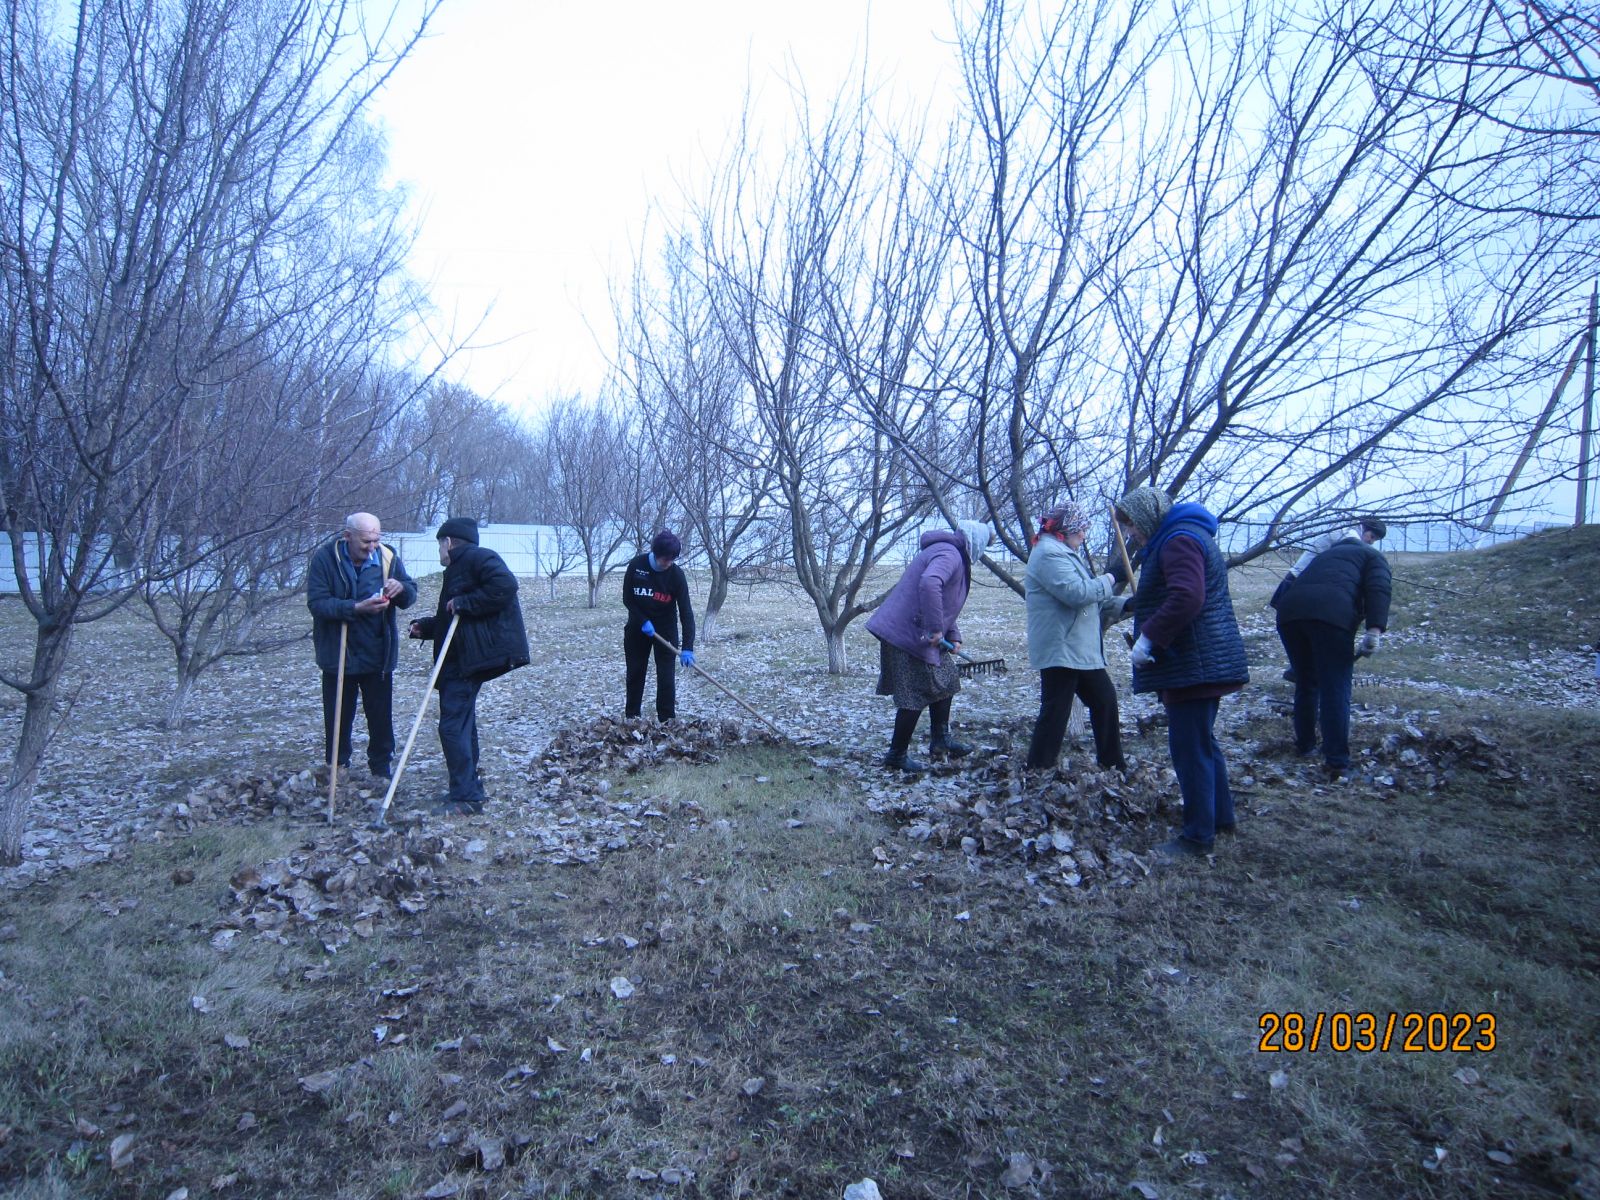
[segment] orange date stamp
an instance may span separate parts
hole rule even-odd
[[[1497,1020],[1495,1014],[1483,1012],[1313,1012],[1262,1012],[1258,1022],[1260,1033],[1257,1050],[1264,1053],[1312,1053],[1322,1050],[1363,1053],[1398,1051],[1407,1053],[1490,1052],[1497,1047]]]

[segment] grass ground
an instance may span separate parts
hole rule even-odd
[[[1327,787],[1286,760],[1279,662],[1259,604],[1271,573],[1243,574],[1235,587],[1261,682],[1236,701],[1223,739],[1244,786],[1241,833],[1210,861],[1083,893],[1042,888],[1022,863],[916,845],[864,803],[878,732],[835,732],[827,747],[732,745],[710,762],[675,761],[627,771],[602,756],[570,782],[585,793],[640,799],[649,833],[592,862],[553,866],[510,827],[542,809],[520,761],[499,767],[498,810],[454,826],[423,908],[387,911],[361,936],[330,940],[331,920],[238,936],[237,872],[315,855],[333,833],[302,817],[216,820],[0,897],[0,1187],[14,1197],[423,1197],[831,1197],[869,1176],[887,1197],[1101,1196],[1600,1197],[1600,1106],[1590,1064],[1600,1030],[1600,867],[1595,827],[1600,721],[1593,699],[1544,704],[1600,617],[1600,542],[1550,535],[1478,555],[1398,562],[1396,633],[1358,691],[1357,745],[1381,755],[1386,732],[1413,726],[1436,785]],[[1324,1024],[1318,1050],[1262,1051],[1262,1039],[1298,1044],[1287,1013],[1366,1014],[1400,1014],[1388,1050],[1336,1050],[1342,1023]],[[551,654],[574,663],[614,622],[557,606],[529,614]],[[962,698],[969,722],[1002,725],[1026,716],[1026,672]],[[776,712],[815,680],[800,656],[738,679]],[[971,625],[1015,662],[1014,613],[991,591]],[[859,676],[815,685],[844,707],[871,685]],[[1159,731],[1129,740],[1139,757],[1163,755]],[[545,814],[552,827],[581,820],[570,805]],[[734,608],[728,626],[771,621]]]

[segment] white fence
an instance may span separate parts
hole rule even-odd
[[[496,551],[519,578],[547,576],[562,562],[560,530],[549,525],[488,524],[480,526],[480,544]],[[1470,527],[1448,522],[1391,526],[1380,548],[1390,552],[1445,552],[1497,544],[1557,526],[1552,523],[1499,527],[1487,534]],[[398,551],[408,572],[415,577],[425,577],[442,572],[433,531],[385,533],[384,540]],[[1245,522],[1224,524],[1218,534],[1224,550],[1229,552],[1250,544],[1262,527]],[[933,522],[905,535],[888,560],[902,564],[915,555],[922,532],[944,526]],[[0,595],[14,595],[19,592],[10,553],[0,553]],[[565,532],[568,548],[563,576],[584,574],[583,556],[572,550],[572,532]],[[39,542],[30,538],[24,545],[25,568],[33,578],[38,578]],[[613,554],[612,566],[623,566],[640,549],[626,543]],[[697,563],[692,547],[681,563],[691,571]]]

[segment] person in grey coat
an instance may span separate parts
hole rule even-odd
[[[959,667],[948,647],[962,645],[957,619],[970,590],[972,563],[982,555],[991,537],[990,526],[977,522],[961,522],[958,530],[923,533],[919,550],[866,625],[880,643],[880,674],[876,693],[893,697],[897,712],[890,748],[881,765],[895,771],[918,772],[925,765],[908,755],[910,743],[923,708],[930,710],[932,754],[961,757],[973,749],[949,735],[951,700],[960,687]]]
[[[1104,625],[1120,616],[1125,603],[1116,595],[1128,581],[1119,560],[1107,573],[1097,573],[1085,547],[1090,521],[1079,505],[1071,501],[1055,506],[1043,519],[1025,571],[1029,665],[1040,673],[1040,709],[1032,734],[1026,767],[1047,770],[1057,765],[1074,695],[1087,707],[1095,742],[1097,764],[1103,769],[1127,769],[1121,747],[1118,699],[1106,666],[1102,638]]]

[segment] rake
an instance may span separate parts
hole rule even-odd
[[[947,640],[941,639],[940,646],[963,660],[958,669],[962,677],[984,676],[994,674],[1006,674],[1007,668],[1004,658],[977,660],[959,650]]]
[[[708,673],[696,663],[692,663],[689,667],[759,720],[780,739],[786,738],[784,732],[771,721]],[[681,654],[681,649],[652,628],[650,635],[655,641],[668,648],[675,654]]]
[[[407,763],[416,737],[427,708],[430,696],[436,684],[460,620],[460,613],[452,613],[450,622],[433,665],[422,695],[422,701],[378,812],[371,824],[371,828],[382,829],[386,826],[386,816]]]

